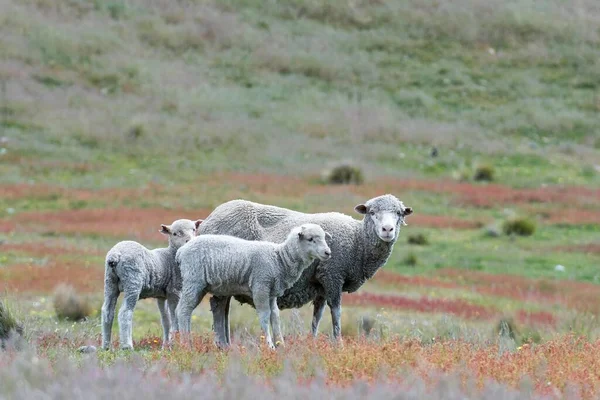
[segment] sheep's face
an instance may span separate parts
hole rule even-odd
[[[314,224],[304,224],[300,226],[298,234],[300,249],[309,254],[312,259],[317,258],[322,261],[328,260],[331,256],[331,251],[326,241],[326,237],[331,240],[332,236],[318,225]]]
[[[186,219],[180,219],[175,221],[170,225],[161,225],[160,232],[169,236],[169,245],[177,249],[182,246],[196,236],[196,234],[198,227],[204,220],[198,220],[194,221]]]
[[[397,238],[402,225],[407,225],[404,218],[413,212],[412,207],[405,207],[403,203],[394,196],[390,195],[384,195],[372,199],[363,204],[357,205],[354,210],[359,213],[365,215],[365,222],[368,226],[372,226],[376,234],[382,241],[389,242],[394,242]]]

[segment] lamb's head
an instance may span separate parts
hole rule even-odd
[[[196,236],[196,233],[199,226],[203,221],[201,219],[194,221],[186,219],[180,219],[175,221],[170,225],[161,225],[161,229],[159,231],[169,237],[169,246],[176,249],[179,248]]]
[[[311,259],[317,258],[322,261],[328,260],[331,256],[331,250],[326,242],[326,238],[332,239],[332,235],[323,230],[322,227],[316,224],[307,223],[296,228],[291,232],[297,234],[299,248],[302,253],[308,254]]]
[[[394,242],[398,237],[399,232],[402,225],[407,225],[405,221],[405,217],[413,213],[413,208],[405,206],[399,199],[392,195],[387,194],[368,200],[366,203],[355,206],[355,211],[361,214],[365,215],[364,222],[366,225],[366,229],[373,229],[375,234],[383,241],[388,242]]]

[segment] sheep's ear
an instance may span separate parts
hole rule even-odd
[[[304,234],[303,231],[299,231],[298,234],[299,239],[303,240],[302,239],[304,238]]]
[[[169,235],[171,232],[171,227],[167,225],[162,224],[160,229],[159,232],[165,234],[165,235]]]
[[[198,229],[199,225],[205,220],[199,219],[195,221],[195,228]]]
[[[406,216],[410,215],[414,212],[413,211],[412,207],[405,207],[403,211],[403,215]]]
[[[329,232],[325,231],[325,234],[326,238],[330,239],[331,241],[332,237],[332,236]]]
[[[367,214],[367,207],[363,204],[359,204],[354,208],[356,212],[358,212],[360,214]]]

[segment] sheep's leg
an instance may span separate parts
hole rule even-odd
[[[311,327],[312,335],[317,338],[319,325],[323,315],[326,303],[326,299],[318,295],[313,302],[314,309],[313,310],[313,317]]]
[[[119,295],[118,285],[108,279],[105,283],[104,296],[104,301],[101,314],[102,336],[102,349],[108,350],[111,346],[111,340],[112,328],[117,300]]]
[[[230,337],[229,315],[231,296],[224,297],[216,296],[212,296],[210,300],[210,305],[213,316],[213,329],[215,333],[215,341],[218,347],[225,348],[231,344]]]
[[[269,329],[269,325],[271,313],[270,302],[269,296],[263,293],[267,292],[259,289],[257,290],[259,293],[254,295],[253,299],[258,315],[260,324],[264,334],[266,342],[269,348],[273,349],[275,348],[273,344],[271,334]]]
[[[180,299],[176,307],[176,316],[182,336],[182,339],[191,344],[191,338],[190,334],[191,330],[191,315],[193,311],[199,304],[206,293],[204,291],[206,285],[184,281]]]
[[[121,349],[133,349],[132,330],[133,312],[140,295],[140,289],[135,291],[125,292],[123,302],[119,312],[118,318],[120,334],[120,343]]]
[[[270,299],[270,310],[271,308],[270,316],[271,328],[276,345],[284,345],[284,341],[283,336],[281,331],[280,316],[280,311],[277,304],[277,299],[278,298],[274,297]]]
[[[171,324],[170,337],[170,341],[172,338],[172,333],[179,331],[179,325],[176,312],[176,308],[179,302],[179,295],[174,293],[169,293],[171,294],[167,294],[167,304],[169,309]]]
[[[333,335],[334,339],[341,341],[341,291],[340,293],[329,297],[327,301],[331,311],[331,315],[333,328]]]
[[[158,307],[161,317],[161,322],[163,330],[163,345],[162,343],[163,348],[167,347],[169,343],[169,337],[171,321],[170,322],[170,317],[166,308],[166,298],[156,298]]]

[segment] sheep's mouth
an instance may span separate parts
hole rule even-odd
[[[386,233],[384,234],[380,234],[378,235],[381,240],[387,242],[391,242],[395,240],[395,234],[393,233]]]
[[[318,256],[319,260],[324,261],[329,260],[331,258],[331,254],[321,254],[319,255]]]

